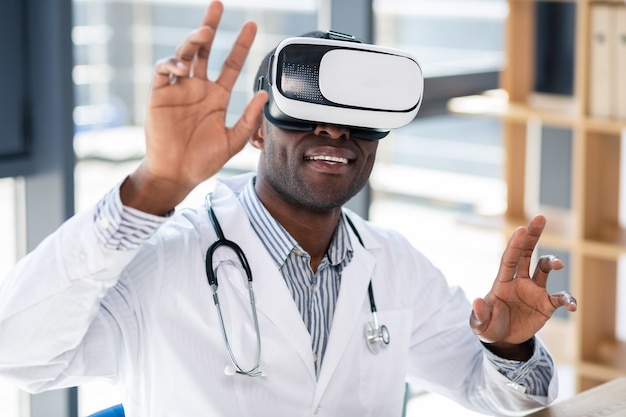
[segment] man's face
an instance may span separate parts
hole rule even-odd
[[[257,181],[262,181],[257,186],[265,187],[269,185],[279,198],[291,204],[314,210],[326,210],[340,207],[358,192],[366,184],[374,164],[378,142],[350,137],[349,129],[334,125],[320,125],[312,132],[303,132],[280,129],[265,120],[258,134],[261,143],[255,146],[262,147],[262,153],[259,165]]]

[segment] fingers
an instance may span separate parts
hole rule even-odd
[[[159,61],[156,66],[153,83],[154,87],[161,87],[175,83],[177,78],[188,77],[192,76],[204,79],[207,79],[207,74],[208,58],[218,25],[223,12],[223,7],[222,3],[218,1],[214,1],[208,7],[202,22],[202,26],[190,33],[181,44],[178,45],[175,52],[175,57]]]
[[[473,303],[473,308],[472,312],[470,316],[470,326],[476,335],[480,336],[486,329],[488,327],[491,316],[491,313],[488,305],[483,298],[476,298]]]
[[[177,77],[186,77],[189,73],[189,69],[188,65],[173,58],[159,60],[155,67],[155,72],[153,78],[153,87],[157,89],[171,84],[175,82]]]
[[[564,306],[568,311],[573,312],[577,310],[577,301],[568,291],[563,291],[558,293],[550,295],[550,301],[555,308],[555,309]]]
[[[177,78],[188,77],[207,79],[208,61],[210,52],[223,11],[222,2],[214,1],[208,7],[202,22],[202,26],[190,33],[184,41],[176,48],[175,57],[159,62],[156,69],[153,85],[157,87],[162,87],[175,82]],[[242,69],[257,32],[257,25],[253,22],[247,22],[243,26],[233,47],[223,64],[222,70],[216,83],[228,91],[231,91]]]
[[[519,227],[513,233],[502,255],[500,264],[496,280],[502,282],[507,282],[513,279],[516,273],[521,253],[526,239],[527,231],[525,227]]]
[[[196,56],[201,49],[212,42],[214,31],[207,27],[202,27],[189,34],[185,40],[177,47],[175,57],[166,58],[157,62],[153,82],[153,87],[158,88],[175,83],[177,78],[182,78],[194,76],[206,79],[206,65],[208,60],[205,58],[203,63],[198,64]]]
[[[195,57],[192,68],[192,75],[203,79],[207,79],[208,60],[211,48],[223,13],[224,7],[220,1],[213,1],[208,7],[202,22],[203,27],[199,29],[206,38],[201,38],[199,44],[192,46],[197,46],[196,50],[187,50],[187,53],[193,52],[192,57]]]
[[[223,11],[223,4],[217,1],[210,4],[204,17],[202,26],[188,36],[176,49],[176,58],[188,64],[191,69],[189,76],[203,79],[207,79],[208,61],[211,49]],[[243,26],[234,45],[226,59],[223,65],[221,74],[216,82],[230,92],[241,70],[257,32],[257,25],[253,22],[246,22]]]
[[[253,22],[246,22],[242,28],[237,39],[223,65],[222,70],[216,82],[230,92],[236,80],[240,73],[257,32],[257,25]]]
[[[515,277],[530,278],[529,274],[529,270],[532,254],[545,226],[546,220],[544,216],[538,215],[533,217],[527,227],[518,227],[512,235],[503,253],[497,277],[497,280],[501,282],[507,282],[511,280]]]
[[[470,318],[470,327],[478,338],[485,343],[492,343],[504,340],[510,333],[510,315],[506,306],[502,306],[498,307],[492,304],[488,304],[486,300],[481,298],[476,298],[473,303],[473,309]]]
[[[177,59],[187,64],[191,70],[189,76],[203,79],[207,79],[207,69],[209,52],[215,35],[215,28],[208,26],[203,26],[190,33],[184,41],[176,47],[175,55]]]
[[[203,18],[201,27],[192,32],[176,49],[176,58],[185,62],[190,66],[191,70],[189,75],[203,79],[207,79],[208,58],[223,11],[223,4],[218,1],[214,1],[208,7]]]
[[[544,288],[546,287],[549,273],[553,270],[559,270],[564,267],[564,263],[557,257],[553,255],[545,255],[540,257],[536,267],[532,278],[536,284]]]
[[[230,130],[232,135],[237,142],[242,142],[242,148],[247,139],[251,136],[261,123],[261,115],[263,112],[263,107],[267,99],[267,91],[259,91],[252,98],[240,118]]]
[[[546,222],[545,216],[537,215],[532,218],[527,228],[527,236],[523,244],[517,268],[516,277],[525,278],[530,278],[529,274],[532,256],[532,255],[544,229]]]

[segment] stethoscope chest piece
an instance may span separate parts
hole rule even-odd
[[[374,317],[374,321],[367,323],[365,331],[367,346],[372,353],[376,354],[380,351],[381,347],[388,345],[390,341],[390,337],[389,332],[386,326],[384,325],[379,326],[376,317]]]

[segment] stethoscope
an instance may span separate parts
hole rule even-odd
[[[222,334],[232,365],[226,366],[224,371],[226,375],[240,374],[254,377],[266,375],[260,368],[261,358],[261,340],[254,294],[252,283],[252,273],[246,257],[242,249],[233,241],[226,239],[219,222],[209,201],[211,195],[207,195],[205,203],[212,225],[217,235],[217,240],[207,249],[205,262],[207,279],[211,288],[214,302],[216,306]],[[247,370],[243,369],[234,356],[226,331],[218,295],[218,282],[216,274],[212,266],[214,254],[219,247],[227,247],[234,251],[246,274],[250,303],[254,325],[257,345],[255,366]],[[389,331],[385,325],[378,325],[377,310],[374,297],[371,280],[369,281],[368,292],[372,321],[366,324],[365,335],[367,346],[372,353],[377,354],[382,346],[388,345],[390,341]],[[346,219],[363,247],[363,242],[351,220],[346,215]]]

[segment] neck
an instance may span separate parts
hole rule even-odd
[[[285,229],[311,257],[311,269],[316,272],[332,241],[341,213],[341,207],[325,210],[314,210],[287,202],[278,196],[269,196],[257,187],[257,193],[260,200],[275,220],[281,224]]]

